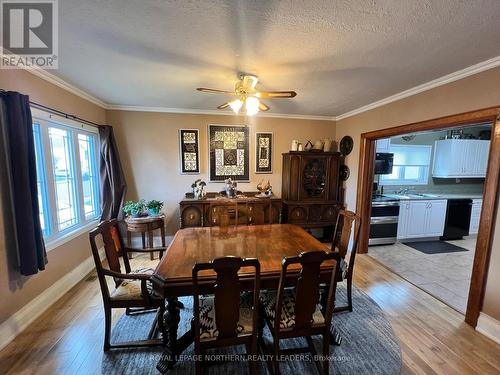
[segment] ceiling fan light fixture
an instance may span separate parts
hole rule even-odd
[[[243,105],[243,101],[239,99],[234,99],[236,100],[231,101],[228,103],[231,108],[235,114],[238,114],[240,110]]]
[[[245,103],[246,113],[248,116],[252,116],[256,115],[259,111],[259,107],[260,103],[258,98],[251,96],[246,98]]]

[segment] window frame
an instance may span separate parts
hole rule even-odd
[[[430,170],[430,166],[432,158],[432,145],[417,145],[391,144],[389,147],[389,152],[396,153],[393,147],[402,148],[419,148],[424,149],[428,151],[428,164],[411,164],[405,165],[393,164],[393,168],[397,167],[399,169],[398,178],[396,179],[386,179],[384,175],[380,175],[379,183],[384,186],[407,185],[427,185],[429,182]],[[420,177],[417,179],[404,179],[405,171],[406,167],[419,167],[420,171],[419,172]]]
[[[33,124],[39,124],[43,168],[45,173],[46,195],[48,210],[44,214],[45,222],[48,226],[48,235],[44,237],[47,251],[51,250],[87,231],[98,223],[101,213],[100,204],[101,200],[99,188],[99,151],[100,147],[98,133],[98,129],[72,120],[33,108],[31,108]],[[59,229],[56,196],[56,184],[54,170],[54,164],[49,133],[49,127],[61,129],[69,132],[69,161],[74,181],[72,188],[74,196],[75,216],[76,223],[66,228]],[[95,216],[87,217],[85,213],[83,189],[83,183],[78,134],[94,137],[94,143],[93,158],[95,162],[89,167],[93,169],[96,185],[93,189],[95,212]]]

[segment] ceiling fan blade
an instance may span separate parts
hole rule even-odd
[[[261,102],[259,104],[259,110],[262,111],[267,111],[271,108],[265,104]]]
[[[224,109],[229,107],[229,103],[225,103],[223,104],[218,106],[217,109]]]
[[[235,92],[233,91],[229,91],[216,89],[206,88],[201,87],[196,89],[197,90],[201,92],[209,93],[224,94],[235,95]]]
[[[270,99],[277,98],[292,98],[296,96],[298,94],[294,91],[263,91],[257,93],[256,96],[260,98],[266,99],[266,98]]]

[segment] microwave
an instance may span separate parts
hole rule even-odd
[[[379,175],[392,174],[393,168],[393,164],[394,154],[392,153],[376,153],[375,164],[375,168],[374,173]]]

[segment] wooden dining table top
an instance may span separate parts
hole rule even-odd
[[[264,225],[244,226],[234,226],[226,228],[216,227],[199,227],[180,229],[174,237],[166,253],[159,263],[153,275],[154,289],[165,297],[169,295],[181,296],[191,294],[192,284],[192,268],[197,263],[208,262],[216,258],[230,255],[245,258],[256,258],[260,261],[261,273],[261,283],[270,287],[277,286],[281,269],[281,263],[284,257],[296,256],[303,252],[322,250],[330,252],[330,247],[322,243],[302,228],[291,224],[268,224]],[[215,275],[208,273],[204,277],[209,281],[214,279]],[[245,272],[243,268],[240,273],[244,277]],[[331,265],[324,265],[331,270]],[[297,272],[300,266],[296,266]]]

